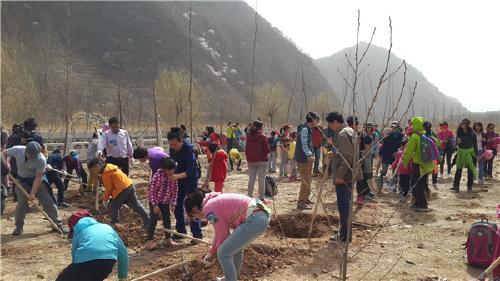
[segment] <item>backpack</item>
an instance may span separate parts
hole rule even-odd
[[[435,142],[431,137],[424,134],[421,137],[421,157],[423,162],[430,162],[438,159],[439,155],[439,153]]]
[[[266,176],[265,179],[265,196],[270,197],[274,197],[278,192],[278,188],[276,183],[273,177],[269,176]]]
[[[498,228],[496,224],[488,223],[490,222],[482,220],[479,222],[474,223],[469,231],[467,240],[466,244],[467,252],[467,262],[469,265],[481,267],[487,267],[494,261],[496,248],[498,247],[497,243],[499,243],[499,237],[497,233]]]

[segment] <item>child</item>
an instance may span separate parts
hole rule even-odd
[[[71,175],[74,171],[75,171],[78,177],[81,178],[81,179],[85,186],[87,183],[87,174],[84,169],[78,153],[76,150],[71,150],[68,155],[63,158],[64,163],[65,161],[66,169],[67,173]],[[65,190],[67,190],[69,182],[69,180],[67,177],[64,181]],[[87,191],[92,191],[88,189],[87,189]]]
[[[113,199],[111,203],[111,225],[118,223],[119,215],[119,210],[124,203],[134,210],[138,214],[139,214],[143,221],[144,228],[147,229],[149,225],[149,218],[143,206],[137,197],[133,181],[115,165],[101,163],[100,159],[94,159],[88,163],[88,168],[92,177],[100,177],[103,185],[105,189],[103,197],[103,204],[106,209],[111,196]]]
[[[177,201],[178,185],[177,181],[169,182],[167,177],[171,177],[175,172],[176,164],[174,160],[170,158],[164,158],[160,160],[160,165],[158,170],[152,177],[148,190],[148,195],[150,214],[148,232],[148,248],[153,249],[156,245],[153,240],[155,230],[160,213],[162,216],[164,228],[171,229],[170,210],[172,206],[174,209]],[[165,237],[168,246],[173,246],[177,244],[171,239],[171,234],[165,231]]]
[[[261,200],[252,198],[244,195],[228,193],[224,194],[216,193],[210,193],[205,195],[198,191],[189,195],[186,199],[185,204],[186,212],[193,218],[205,218],[212,223],[215,231],[215,235],[212,246],[208,254],[204,257],[203,262],[207,267],[214,263],[216,254],[225,277],[217,280],[223,280],[234,281],[239,279],[240,269],[243,263],[243,252],[246,247],[264,233],[268,227],[270,218],[271,210]]]
[[[65,187],[61,178],[60,174],[50,169],[46,169],[46,175],[49,185],[54,184],[58,190],[56,204],[61,208],[66,208],[71,206],[64,201],[64,197]],[[61,171],[63,167],[63,161],[61,155],[61,151],[58,149],[54,149],[47,160],[47,164],[49,168],[53,168]],[[49,189],[49,193],[53,194],[52,189]]]
[[[294,132],[293,131],[290,135],[291,141],[288,152],[290,166],[291,172],[289,179],[290,182],[293,182],[297,180],[297,164],[294,158],[296,146],[296,133]]]
[[[209,147],[210,154],[208,155],[210,164],[210,168],[211,172],[210,175],[210,181],[214,183],[214,188],[215,192],[218,192],[222,193],[223,186],[225,179],[227,175],[228,157],[225,151],[216,144],[210,144]]]
[[[237,167],[237,171],[241,171],[241,161],[242,163],[241,155],[237,148],[234,148],[229,151],[229,156],[233,162],[234,163],[236,163]]]
[[[395,161],[391,164],[391,168],[399,175],[399,183],[400,191],[402,196],[401,201],[402,203],[406,203],[409,190],[410,186],[410,180],[412,168],[410,162],[407,166],[402,163],[402,157],[403,153],[406,148],[407,144],[407,139],[404,139],[401,147],[397,152]]]
[[[277,150],[277,148],[279,140],[276,135],[276,131],[271,131],[270,136],[268,139],[270,150],[267,168],[269,173],[276,173]]]

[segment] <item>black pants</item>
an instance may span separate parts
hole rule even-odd
[[[437,184],[438,182],[438,174],[436,173],[432,173],[432,182],[433,184]]]
[[[485,162],[485,175],[491,177],[493,176],[493,164],[495,156],[497,153],[497,151],[495,150],[493,150],[493,158],[490,160]]]
[[[371,190],[370,189],[368,182],[372,177],[372,174],[370,173],[363,173],[363,179],[359,180],[356,184],[357,192],[358,196],[360,195],[364,196],[370,193]]]
[[[458,191],[459,189],[461,179],[462,175],[462,169],[458,169],[457,167],[455,174],[453,186],[454,189]],[[467,174],[468,172],[467,179],[467,187],[469,191],[472,188],[473,184],[474,177],[473,172],[469,169],[467,167]]]
[[[55,185],[58,191],[56,204],[57,203],[62,203],[64,202],[64,198],[65,186],[63,183],[59,174],[53,171],[47,171],[46,174],[47,179],[50,186]],[[53,197],[53,193],[52,188],[49,188],[49,194],[50,192]]]
[[[419,165],[414,164],[413,167],[411,179],[411,187],[413,187],[412,193],[414,197],[415,201],[414,207],[424,209],[428,208],[427,198],[426,196],[426,192],[429,191],[428,184],[428,176],[427,174],[420,176],[420,169]]]
[[[61,272],[55,281],[102,281],[108,277],[112,271],[116,261],[111,259],[97,259],[81,263],[77,263],[79,264],[72,263]]]
[[[81,178],[83,183],[86,184],[87,184],[87,174],[85,170],[83,168],[79,169],[71,167],[67,167],[66,169],[67,173],[71,175],[73,172],[74,171],[76,172],[77,176]],[[66,191],[70,180],[67,177],[64,181],[64,187]]]
[[[149,202],[150,214],[148,230],[148,240],[153,240],[156,227],[158,219],[159,219],[159,215],[155,214],[153,205]],[[160,210],[163,222],[163,227],[169,229],[171,229],[171,225],[170,214],[169,205],[167,204],[159,204],[158,206]],[[171,237],[171,233],[165,232],[165,239],[169,239]]]
[[[110,156],[106,158],[106,163],[109,164],[113,164],[117,166],[128,176],[129,174],[129,162],[128,158],[118,158],[110,157]]]
[[[350,209],[352,188],[351,184],[343,184],[337,185],[335,187],[337,198],[337,202],[340,219],[340,223],[339,240],[344,242],[348,240],[347,234],[348,230],[348,220]],[[352,227],[349,235],[352,237]],[[350,237],[348,241],[351,241]]]
[[[440,163],[440,170],[441,174],[443,174],[445,161],[446,161],[447,167],[447,172],[450,173],[451,173],[452,163],[451,163],[452,161],[451,160],[453,152],[448,152],[446,151],[444,155],[445,160],[444,158]]]
[[[399,177],[399,185],[403,196],[407,198],[408,194],[410,186],[410,180],[411,176],[410,175],[400,174]]]
[[[119,211],[122,205],[125,204],[129,207],[142,218],[144,226],[147,228],[149,224],[149,218],[141,202],[137,197],[134,184],[120,192],[117,197],[112,200],[110,205],[111,207],[111,224],[116,224],[119,220]]]

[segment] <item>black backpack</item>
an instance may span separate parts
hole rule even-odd
[[[278,192],[278,187],[276,183],[274,178],[270,176],[266,176],[265,179],[265,196],[270,197],[274,197]]]

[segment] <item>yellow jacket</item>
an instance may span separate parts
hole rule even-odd
[[[110,197],[115,198],[124,190],[133,184],[133,181],[125,174],[115,165],[111,164],[106,164],[101,176],[101,181],[105,189],[103,197],[103,201],[108,201]]]
[[[289,147],[288,154],[289,159],[294,159],[296,147],[296,142],[295,140],[291,142]]]

